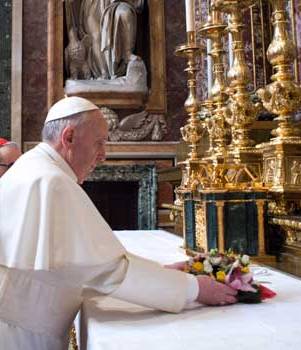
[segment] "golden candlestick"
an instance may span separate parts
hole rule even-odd
[[[215,145],[211,152],[211,157],[216,159],[221,158],[225,159],[226,155],[226,136],[227,130],[225,122],[225,103],[228,98],[226,91],[224,59],[225,52],[223,48],[223,38],[226,26],[223,21],[220,11],[211,11],[209,14],[207,23],[200,29],[200,33],[212,41],[212,48],[210,54],[213,60],[213,66],[214,80],[211,92],[211,99],[214,106],[212,120],[206,124],[210,127],[211,123],[213,128],[210,128],[210,133]]]
[[[198,114],[200,107],[200,103],[197,98],[196,89],[196,77],[198,69],[196,62],[196,58],[201,55],[201,48],[196,42],[196,34],[193,30],[187,33],[187,43],[181,45],[176,48],[175,53],[176,55],[187,58],[187,67],[185,70],[188,75],[187,83],[188,87],[188,95],[184,105],[189,117],[185,126],[180,129],[184,141],[188,144],[190,151],[186,160],[180,164],[183,166],[182,171],[182,181],[180,186],[176,190],[176,199],[175,204],[179,206],[183,205],[183,198],[186,193],[194,190],[198,183],[198,174],[196,169],[199,158],[197,149],[200,141],[205,131],[204,122],[199,119]]]
[[[210,100],[205,101],[203,105],[211,108],[211,117],[208,117],[205,121],[209,136],[209,149],[207,153],[208,156],[199,162],[198,178],[199,182],[198,191],[206,190],[218,191],[228,189],[237,190],[249,189],[259,185],[259,179],[255,178],[247,165],[241,162],[238,164],[233,158],[228,156],[226,140],[229,127],[226,122],[227,112],[226,104],[228,99],[225,75],[223,38],[227,26],[223,21],[222,13],[217,10],[210,10],[208,16],[207,22],[200,28],[200,33],[211,40],[212,48],[209,54],[212,56],[213,64],[214,81],[212,86]]]
[[[196,57],[201,55],[201,50],[200,46],[196,44],[196,32],[187,32],[187,43],[176,48],[175,54],[187,58],[187,67],[185,70],[188,75],[187,83],[188,87],[188,96],[186,100],[184,105],[188,115],[190,115],[186,125],[181,128],[181,132],[183,140],[187,143],[190,149],[190,153],[188,155],[188,160],[195,160],[199,159],[197,151],[197,147],[204,133],[204,129],[199,120],[197,116],[199,110],[200,104],[197,98],[196,89],[196,74],[198,70],[196,63]]]
[[[229,92],[231,96],[229,103],[229,107],[227,121],[232,127],[232,139],[230,147],[231,152],[240,160],[240,155],[241,151],[248,150],[254,143],[249,136],[250,127],[254,121],[260,109],[260,104],[255,104],[251,101],[249,92],[247,90],[247,85],[250,80],[250,73],[246,62],[244,49],[243,30],[244,26],[243,21],[243,10],[250,6],[255,4],[258,0],[212,0],[212,8],[230,14],[228,30],[231,34],[233,39],[232,41],[233,61],[228,74],[229,88]]]
[[[276,139],[287,139],[299,135],[292,122],[292,114],[300,108],[301,102],[301,88],[294,81],[294,77],[292,71],[292,65],[297,53],[293,40],[289,38],[288,29],[288,23],[286,15],[286,0],[269,0],[273,8],[273,17],[274,35],[267,52],[267,56],[275,71],[275,73],[272,77],[273,82],[262,89],[259,89],[257,93],[263,102],[265,108],[272,113],[277,115],[278,127],[274,132]]]

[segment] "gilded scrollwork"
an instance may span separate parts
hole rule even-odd
[[[287,115],[292,113],[297,110],[300,106],[301,102],[301,88],[295,83],[291,81],[277,81],[262,89],[260,89],[256,92],[261,99],[265,108],[269,111],[274,114],[281,115]]]
[[[206,219],[205,204],[199,204],[197,205],[196,206],[196,246],[198,251],[207,251],[207,236],[206,223]]]
[[[198,144],[205,131],[205,129],[201,123],[197,121],[196,123],[192,124],[187,124],[183,127],[180,129],[183,140],[188,143]]]

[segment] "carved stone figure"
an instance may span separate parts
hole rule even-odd
[[[65,94],[70,95],[85,93],[103,93],[107,96],[112,92],[112,99],[117,94],[138,94],[135,101],[141,105],[148,92],[147,81],[147,71],[143,60],[133,53],[135,48],[137,27],[137,13],[143,8],[144,0],[65,0],[66,20],[69,42],[65,50],[66,69],[68,78],[65,82]]]
[[[88,62],[91,73],[94,78],[99,78],[99,77],[107,79],[109,77],[105,77],[104,60],[104,56],[100,48],[102,39],[101,34],[102,30],[100,26],[101,17],[106,7],[110,4],[111,0],[82,0],[81,2],[79,16],[79,28],[80,36],[84,37],[88,36],[90,38],[91,42],[88,53]]]
[[[125,1],[113,0],[82,0],[80,8],[79,19],[79,24],[80,32],[82,37],[89,36],[91,39],[91,45],[88,56],[88,62],[93,78],[112,79],[125,75],[127,66],[134,51],[136,41],[137,25],[137,13],[143,6],[144,0],[129,0]]]
[[[276,157],[275,175],[274,178],[274,186],[276,186],[281,185],[284,181],[284,170],[285,170],[284,166],[284,162],[283,158],[281,154],[277,154]]]
[[[266,178],[266,182],[268,183],[272,183],[274,182],[275,172],[275,161],[276,160],[272,159],[267,162]]]
[[[301,183],[301,163],[299,161],[295,160],[294,159],[291,169],[291,183],[294,185],[300,185]]]
[[[148,91],[147,84],[147,78],[146,68],[143,61],[137,56],[132,55],[127,67],[127,71],[125,76],[119,77],[113,80],[102,79],[92,80],[83,80],[77,81],[71,80],[67,80],[65,86],[65,90],[66,94],[76,94],[84,92],[129,92],[133,91],[142,93],[146,95]]]
[[[104,54],[105,60],[105,74],[111,79],[125,74],[127,65],[135,49],[137,28],[137,11],[142,8],[143,2],[142,0],[118,1],[111,1],[111,4],[107,6],[102,15],[100,26],[102,30],[101,35],[102,38],[101,43],[101,50]]]
[[[137,113],[132,114],[124,118],[120,122],[117,114],[113,111],[106,107],[101,108],[101,109],[108,124],[109,130],[109,141],[139,141],[147,139],[151,139],[153,141],[160,141],[163,137],[166,132],[166,123],[164,117],[161,115],[149,115],[148,112],[144,111]]]
[[[70,77],[70,78],[75,80],[80,79],[91,79],[91,74],[89,66],[88,67],[86,45],[88,45],[88,40],[82,39],[80,42],[74,28],[70,27],[68,34],[69,42],[68,46],[65,49],[65,61],[67,73]]]

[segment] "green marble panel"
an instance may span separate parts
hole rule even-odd
[[[217,209],[215,203],[207,203],[206,206],[206,210],[207,234],[208,250],[213,249],[218,247],[218,238],[217,240],[218,234],[218,228]]]
[[[251,200],[266,199],[267,195],[267,193],[263,191],[258,191],[254,192],[220,192],[202,193],[201,196],[201,200],[207,201],[226,200],[224,201],[231,200]]]
[[[185,200],[184,205],[185,226],[185,244],[187,248],[194,250],[196,247],[196,236],[195,215],[195,202],[192,200]]]
[[[91,173],[87,180],[88,181],[97,181],[120,182],[130,181],[131,182],[138,182],[138,230],[149,230],[156,229],[157,220],[156,213],[157,176],[155,165],[111,165],[113,166],[105,165],[100,165]]]
[[[232,249],[238,253],[246,253],[250,255],[256,255],[258,248],[258,230],[257,207],[255,202],[229,203],[230,202],[226,203],[225,202],[224,213],[225,246],[226,249]]]

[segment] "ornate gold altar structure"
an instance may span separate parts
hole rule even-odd
[[[201,37],[211,40],[211,51],[207,53],[213,58],[213,84],[211,93],[205,101],[198,101],[196,92],[197,72],[196,58],[203,54],[204,50],[196,40],[197,30],[188,30],[186,43],[176,48],[176,55],[187,58],[188,92],[185,108],[189,116],[187,123],[181,130],[183,139],[188,145],[190,150],[185,161],[181,163],[182,179],[180,186],[176,190],[176,198],[171,214],[183,221],[185,241],[187,251],[197,251],[217,248],[221,251],[230,248],[256,256],[263,257],[270,252],[267,244],[274,237],[270,237],[270,225],[280,225],[286,231],[286,245],[301,252],[301,216],[288,217],[300,210],[301,176],[301,140],[300,133],[292,115],[301,107],[301,87],[294,81],[293,64],[296,54],[296,48],[290,37],[286,12],[287,0],[270,0],[272,14],[273,38],[267,50],[267,57],[273,68],[272,82],[256,92],[260,102],[253,103],[248,88],[250,75],[244,49],[243,29],[244,25],[244,11],[258,2],[257,0],[210,0],[208,6],[208,19],[197,31]],[[255,145],[250,136],[250,128],[263,108],[274,115],[279,127],[272,131],[272,138],[267,142]],[[224,36],[229,33],[232,37],[232,63],[226,75]],[[204,157],[199,157],[198,146],[204,134],[208,133],[209,147]],[[186,9],[186,14],[192,12]]]

